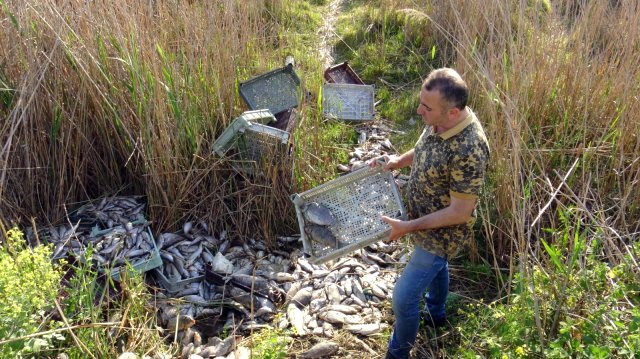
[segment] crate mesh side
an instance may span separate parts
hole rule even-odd
[[[277,151],[281,143],[279,139],[270,135],[260,132],[247,131],[246,136],[244,136],[244,146],[242,156],[243,160],[259,161],[263,159],[263,157],[270,155]]]
[[[268,77],[252,82],[245,83],[241,86],[240,90],[247,101],[248,106],[252,109],[268,109],[273,113],[278,113],[293,107],[297,107],[298,103],[297,92],[297,84],[292,75],[286,72],[280,72]]]
[[[238,143],[243,134],[242,132],[235,132],[231,138],[228,142],[224,143],[221,149],[222,152],[227,154],[228,156],[230,150],[235,147]]]
[[[340,119],[355,120],[369,120],[373,118],[374,106],[373,92],[371,87],[362,85],[355,85],[351,86],[344,86],[340,87],[330,86],[325,86],[323,92],[323,113],[328,116]]]
[[[393,179],[385,173],[378,173],[352,182],[346,183],[339,187],[305,198],[306,202],[316,202],[323,205],[329,209],[338,222],[329,228],[339,241],[339,245],[337,249],[376,237],[390,229],[390,227],[380,219],[381,215],[398,218],[402,211],[402,206],[396,199],[393,193],[392,184]],[[310,241],[313,257],[321,257],[327,255],[336,249],[324,246],[314,241]]]

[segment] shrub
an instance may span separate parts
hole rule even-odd
[[[6,245],[0,248],[0,338],[6,339],[17,338],[37,332],[46,321],[47,310],[51,308],[58,292],[62,272],[59,264],[51,264],[50,257],[53,249],[49,246],[39,246],[33,249],[27,246],[22,232],[18,228],[13,228],[5,233]],[[0,352],[5,358],[11,355],[17,356],[22,353],[35,351],[51,346],[50,340],[57,337],[48,337],[29,340],[17,341],[1,347]]]

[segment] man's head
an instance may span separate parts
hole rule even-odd
[[[420,103],[417,112],[422,118],[425,124],[436,126],[446,126],[447,122],[455,121],[460,113],[466,108],[468,97],[468,89],[466,83],[455,70],[448,68],[440,68],[442,69],[433,70],[424,81],[420,93]]]

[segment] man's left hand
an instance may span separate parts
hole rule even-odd
[[[388,240],[395,241],[399,239],[410,231],[408,227],[408,222],[392,218],[385,216],[380,217],[385,223],[389,224],[391,228],[391,232]]]

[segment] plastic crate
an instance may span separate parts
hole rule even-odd
[[[162,265],[162,261],[151,230],[147,227],[147,231],[151,239],[153,246],[149,254],[149,258],[132,266],[132,271],[139,273],[143,273],[158,267]],[[120,281],[120,273],[123,268],[127,268],[128,264],[124,264],[110,269],[111,277],[116,281]],[[96,230],[95,228],[91,235],[95,237],[98,237],[104,234],[111,232],[112,229],[102,230]],[[98,266],[98,270],[103,273],[105,273],[108,271],[102,266]]]
[[[240,159],[247,160],[259,160],[262,153],[272,150],[282,144],[286,144],[289,139],[289,133],[276,128],[261,124],[276,121],[275,117],[267,110],[257,110],[255,111],[247,111],[233,121],[223,132],[213,144],[213,149],[220,157],[225,156],[230,149],[234,148],[240,155]]]
[[[298,116],[297,109],[293,108],[275,115],[277,121],[274,123],[272,122],[268,124],[268,126],[280,129],[289,133],[290,134],[294,133],[297,120]]]
[[[101,210],[104,217],[101,219],[96,217],[94,205],[98,205],[100,201],[96,200],[91,203],[83,205],[69,214],[69,221],[75,224],[79,224],[79,231],[90,231],[97,227],[99,229],[108,228],[109,219],[113,221],[112,227],[113,226],[121,225],[121,222],[108,218],[110,214],[117,211],[116,207],[109,205],[114,201],[118,201],[124,198],[136,200],[144,196],[114,196],[101,199],[106,202],[107,210]],[[145,223],[146,219],[141,211],[135,214],[133,213],[127,214],[126,209],[125,208],[125,213],[119,212],[118,217],[128,221],[135,225]],[[138,206],[145,206],[145,202],[136,202]]]
[[[323,85],[322,98],[322,109],[324,117],[347,120],[362,121],[372,120],[374,116],[374,87],[370,85],[362,85],[344,84],[328,83]]]
[[[199,276],[177,281],[173,281],[165,276],[162,270],[162,266],[153,269],[154,274],[158,281],[160,285],[170,293],[176,293],[188,288],[191,283],[199,281],[204,280],[205,276],[204,274]]]
[[[399,192],[391,172],[385,172],[381,166],[373,168],[366,167],[328,182],[305,192],[291,196],[296,211],[305,253],[309,254],[311,263],[319,264],[337,258],[382,239],[390,233],[391,227],[379,218],[383,215],[395,218],[406,219],[406,212]],[[336,219],[336,224],[328,227],[339,242],[338,248],[332,248],[310,240],[306,235],[304,228],[305,220],[301,209],[307,202],[315,202],[328,208]]]
[[[281,112],[298,106],[298,88],[300,84],[300,80],[294,71],[292,64],[266,73],[239,84],[239,94],[251,110],[263,109],[267,109],[273,114]]]
[[[329,83],[354,84],[358,84],[363,85],[364,83],[355,72],[348,64],[348,62],[344,62],[333,66],[325,70],[324,75],[325,80]]]

